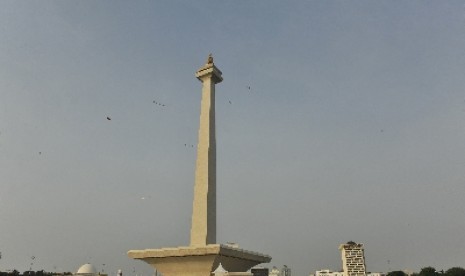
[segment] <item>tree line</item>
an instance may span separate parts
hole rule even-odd
[[[461,267],[453,267],[446,270],[446,271],[442,270],[438,271],[433,267],[429,266],[421,269],[419,273],[414,273],[410,276],[465,276],[465,269]],[[409,276],[403,271],[391,271],[393,272],[389,272],[386,276]]]
[[[68,275],[72,275],[72,273],[70,272],[59,273],[53,272],[45,272],[44,270],[38,271],[25,271],[22,273],[21,273],[15,269],[15,270],[7,272],[1,272],[0,270],[0,276],[55,276]]]

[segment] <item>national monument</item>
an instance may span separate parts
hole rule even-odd
[[[215,124],[215,85],[223,80],[221,71],[216,67],[210,54],[205,65],[198,70],[195,75],[202,83],[202,93],[199,136],[196,165],[192,221],[189,246],[169,248],[137,250],[128,250],[128,256],[134,259],[143,260],[165,276],[209,276],[220,264],[231,274],[240,275],[259,263],[267,263],[271,260],[270,256],[255,252],[244,250],[234,246],[216,243],[216,147]]]

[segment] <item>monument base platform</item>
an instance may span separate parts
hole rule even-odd
[[[212,271],[221,263],[226,270],[232,272],[245,272],[257,264],[270,262],[271,258],[270,256],[237,248],[226,245],[216,244],[212,244],[201,247],[184,247],[140,250],[131,250],[127,253],[130,258],[141,260],[149,264],[164,276],[210,276]]]

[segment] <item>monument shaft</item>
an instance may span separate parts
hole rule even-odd
[[[195,177],[194,195],[190,246],[203,246],[216,243],[216,148],[215,125],[215,84],[222,81],[221,72],[214,66],[212,58],[210,56],[207,64],[198,70],[196,74],[197,78],[202,82],[202,95],[199,134],[199,139],[197,151],[197,157]]]

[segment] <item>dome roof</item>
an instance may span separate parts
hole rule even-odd
[[[97,274],[97,271],[95,267],[91,264],[87,263],[87,264],[82,265],[78,270],[76,274]]]

